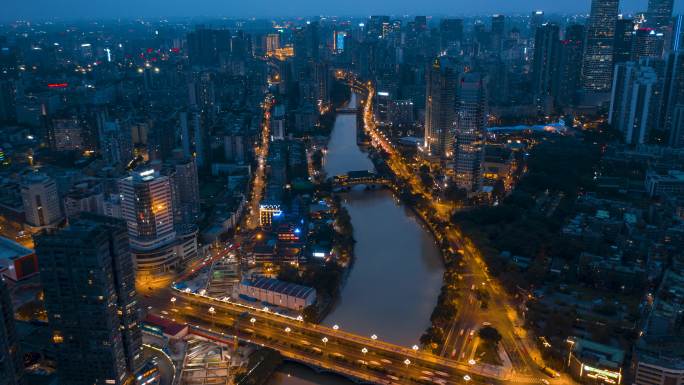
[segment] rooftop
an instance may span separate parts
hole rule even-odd
[[[298,298],[306,299],[313,291],[315,294],[315,289],[309,287],[264,277],[260,277],[252,280],[246,280],[241,283],[244,285],[275,292]]]

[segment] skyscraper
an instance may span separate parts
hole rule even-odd
[[[638,61],[642,58],[652,57],[653,58],[660,57],[663,49],[664,37],[662,33],[658,33],[652,28],[640,28],[635,31],[634,32],[632,44],[632,61]]]
[[[172,190],[169,178],[152,169],[143,169],[132,172],[129,176],[119,180],[119,189],[122,205],[122,213],[127,225],[130,242],[139,270],[163,272],[177,265],[178,257],[171,246],[177,237],[174,229],[172,195]]]
[[[669,31],[672,23],[672,17],[674,0],[648,0],[648,6],[646,14],[647,21],[647,25],[659,32],[665,34]]]
[[[677,119],[675,119],[675,112],[684,106],[684,51],[676,51],[668,54],[666,60],[663,81],[662,108],[659,117],[660,117],[659,128],[670,132],[670,140],[678,141],[678,134],[684,131],[681,127],[675,127],[676,124],[684,123],[684,119],[681,119],[681,114],[677,114]]]
[[[558,77],[559,81],[557,98],[560,105],[565,106],[576,102],[576,93],[580,87],[581,77],[581,69],[584,41],[584,26],[579,24],[571,24],[566,27],[565,39],[561,41]]]
[[[487,116],[487,89],[486,78],[480,73],[464,73],[460,78],[458,91],[456,137],[455,172],[457,185],[469,191],[477,191],[481,183],[481,169],[484,156],[485,128]]]
[[[141,332],[139,326],[139,311],[136,299],[134,270],[125,223],[118,219],[86,214],[81,218],[71,223],[68,228],[40,235],[37,239],[36,250],[40,262],[41,280],[45,295],[45,303],[52,335],[57,351],[58,375],[61,383],[75,385],[124,384],[139,367],[141,358]]]
[[[539,111],[545,114],[549,113],[553,105],[553,98],[557,95],[558,87],[559,52],[560,48],[559,31],[558,25],[550,23],[546,23],[537,28],[535,36],[535,44],[532,77],[533,75],[533,91],[536,104]]]
[[[23,358],[21,354],[15,326],[14,311],[8,288],[2,276],[0,276],[0,385],[20,385],[24,384],[23,377]]]
[[[491,38],[492,40],[491,45],[493,52],[500,52],[502,47],[502,41],[504,37],[505,31],[505,16],[501,14],[496,14],[492,16],[491,23]]]
[[[615,64],[622,63],[631,60],[632,56],[632,43],[634,31],[634,19],[620,18],[616,21],[615,34],[614,38],[613,63]]]
[[[529,29],[533,35],[536,32],[537,28],[543,24],[545,16],[543,11],[541,10],[536,10],[531,13],[531,14],[528,25]]]
[[[630,61],[616,65],[613,81],[611,100],[608,122],[623,133],[626,144],[642,144],[647,141],[649,132],[655,125],[653,120],[656,115],[655,111],[659,108],[657,100],[657,91],[658,79],[655,69],[649,66],[647,61],[640,63]]]
[[[426,72],[426,98],[424,144],[424,149],[429,156],[434,156],[444,159],[452,156],[454,138],[453,133],[455,117],[455,96],[457,84],[457,71],[443,58],[436,58]]]
[[[584,90],[595,93],[602,93],[610,91],[612,71],[612,61],[615,27],[618,11],[618,6],[619,0],[592,0],[590,17],[587,26],[587,32],[585,50],[582,69],[582,82]]]
[[[441,46],[443,50],[447,49],[454,46],[462,41],[463,37],[463,19],[443,19],[440,21],[440,25],[439,29],[441,38]]]

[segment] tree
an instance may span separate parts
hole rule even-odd
[[[481,328],[478,333],[479,337],[486,341],[487,342],[494,344],[498,344],[498,343],[502,338],[501,334],[498,331],[498,330],[493,327],[489,326],[484,326],[486,327]]]

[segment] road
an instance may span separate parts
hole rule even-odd
[[[152,307],[151,311],[156,312],[177,322],[190,324],[195,333],[231,343],[233,334],[242,340],[274,348],[285,356],[341,373],[378,383],[427,383],[446,384],[463,383],[467,374],[470,382],[487,383],[502,381],[525,384],[536,382],[527,376],[510,377],[510,373],[491,371],[461,363],[421,350],[390,344],[371,337],[366,337],[284,316],[262,309],[250,308],[246,306],[193,293],[167,290],[158,290],[145,298],[145,304]],[[175,301],[170,300],[169,295],[174,295]]]
[[[261,142],[255,149],[258,165],[254,175],[247,215],[244,222],[247,229],[255,229],[259,224],[259,205],[261,201],[266,181],[266,165],[269,151],[270,137],[270,111],[273,104],[273,98],[271,94],[267,94],[261,106],[263,111]]]

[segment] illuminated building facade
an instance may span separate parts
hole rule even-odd
[[[623,350],[610,346],[579,338],[569,338],[567,341],[570,346],[567,365],[572,376],[577,380],[583,383],[590,384],[605,384],[618,385],[622,383],[623,376],[622,369],[625,354]]]
[[[282,213],[280,204],[272,204],[264,203],[259,206],[259,211],[260,227],[270,227],[273,221],[273,217],[279,217]]]
[[[45,303],[58,363],[60,383],[75,385],[124,384],[139,367],[142,357],[142,339],[139,327],[139,312],[135,289],[135,272],[125,223],[117,219],[87,214],[80,219],[72,222],[69,227],[55,232],[43,234],[37,237],[36,250],[41,266],[41,281],[45,296]]]
[[[119,180],[119,188],[123,218],[126,220],[131,247],[135,257],[138,270],[156,272],[168,271],[179,263],[179,258],[173,246],[176,239],[176,233],[174,229],[172,192],[169,178],[161,175],[155,169],[145,169],[134,172],[129,176]]]
[[[484,160],[485,128],[487,116],[487,90],[486,79],[482,74],[474,73],[466,73],[461,78],[459,88],[457,117],[455,168],[456,182],[458,186],[469,191],[477,191],[481,185],[482,175],[482,164]]]
[[[592,0],[590,17],[587,26],[587,31],[585,51],[582,69],[582,84],[585,91],[602,93],[610,90],[612,73],[612,62],[615,28],[618,12],[618,0]]]
[[[425,125],[423,150],[427,156],[433,156],[443,159],[450,158],[453,154],[455,111],[455,100],[458,75],[453,67],[447,65],[445,61],[439,58],[434,60],[426,72],[426,86]]]

